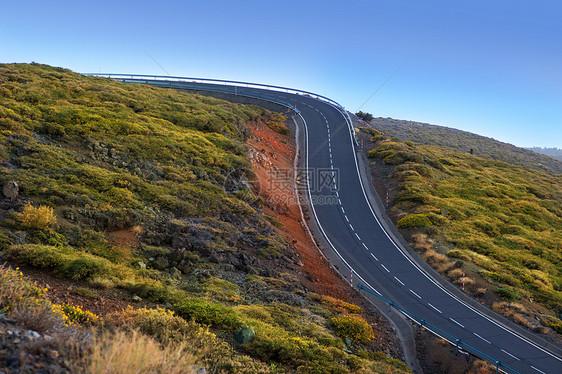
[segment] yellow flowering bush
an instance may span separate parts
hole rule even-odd
[[[83,310],[81,306],[68,303],[64,303],[60,304],[52,304],[51,308],[54,313],[60,316],[63,320],[67,326],[71,324],[92,325],[100,321],[102,319],[95,314],[86,310]]]
[[[336,335],[342,338],[348,338],[355,342],[361,343],[365,343],[374,338],[373,328],[361,317],[354,315],[344,315],[346,316],[333,317],[331,321],[336,331]]]
[[[24,208],[22,212],[19,216],[19,220],[22,226],[33,229],[41,230],[51,226],[56,223],[56,218],[53,211],[53,208],[46,206],[42,205],[36,208],[32,205],[29,202]]]

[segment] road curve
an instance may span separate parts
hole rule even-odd
[[[547,349],[541,339],[521,334],[513,324],[500,321],[490,317],[491,313],[481,313],[482,308],[469,305],[443,286],[446,281],[433,276],[412,260],[391,233],[384,230],[377,216],[382,214],[370,203],[362,183],[353,139],[342,112],[333,105],[306,95],[302,95],[276,90],[197,83],[177,83],[193,90],[194,85],[204,90],[223,90],[227,87],[239,95],[263,95],[292,105],[300,111],[305,139],[305,167],[307,171],[307,193],[314,218],[331,250],[344,263],[353,270],[354,280],[363,284],[440,329],[460,339],[459,345],[466,343],[501,362],[499,369],[508,372],[562,374],[562,357],[552,349]]]

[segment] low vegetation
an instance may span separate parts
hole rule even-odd
[[[262,214],[262,200],[252,195],[252,176],[245,141],[251,135],[246,125],[256,121],[277,130],[281,139],[289,134],[282,115],[253,106],[237,105],[203,96],[79,75],[64,69],[35,64],[0,65],[0,181],[5,196],[0,207],[0,260],[5,264],[0,269],[0,324],[7,323],[34,338],[33,344],[13,345],[14,357],[27,357],[27,361],[15,360],[10,365],[51,365],[50,371],[91,372],[199,372],[203,366],[209,372],[282,373],[409,372],[405,365],[370,343],[372,333],[361,308],[338,299],[310,294],[296,275],[302,273],[296,254],[278,232],[279,222]],[[16,267],[47,275],[73,286],[69,294],[96,306],[104,300],[130,306],[122,310],[95,315],[83,305],[50,301],[55,294],[30,282]],[[250,341],[238,342],[235,338],[242,327],[250,327],[255,334]],[[46,349],[33,351],[42,343]]]
[[[493,300],[498,298],[506,302],[519,302],[529,309],[529,321],[524,324],[541,330],[533,321],[535,316],[545,325],[556,330],[562,314],[562,254],[560,247],[562,240],[562,182],[559,175],[534,170],[502,161],[438,146],[422,145],[390,139],[376,130],[364,129],[373,139],[373,147],[369,154],[375,168],[384,179],[392,198],[390,213],[406,236],[411,238],[412,244],[432,266],[458,284],[464,283],[477,297]],[[486,147],[481,143],[475,143],[480,147]],[[461,280],[462,272],[467,275]]]
[[[405,141],[409,141],[417,145],[434,145],[472,154],[486,158],[526,167],[531,169],[549,173],[562,174],[562,161],[552,156],[556,155],[552,152],[550,157],[542,154],[536,149],[531,150],[517,147],[513,145],[475,134],[451,128],[410,121],[398,120],[390,118],[375,118],[370,123],[371,128],[383,133],[390,138]]]

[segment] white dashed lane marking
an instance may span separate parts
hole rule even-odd
[[[531,365],[530,367],[538,372],[543,374],[547,374],[547,373]]]
[[[437,308],[436,307],[429,303],[428,304],[428,305],[439,313],[442,314],[442,311],[441,311]]]
[[[463,325],[457,321],[452,318],[449,318],[451,321],[458,325],[462,328],[464,329],[465,328],[464,325]]]
[[[347,216],[345,214],[344,216],[347,222],[349,222],[349,220]]]
[[[474,333],[474,335],[484,341],[489,344],[491,344],[491,342],[479,335],[480,334]]]
[[[355,235],[358,239],[359,240],[361,241],[361,239],[357,233],[355,233]]]
[[[503,349],[501,349],[501,351],[513,358],[519,361],[520,361],[520,359],[512,354],[508,352]]]
[[[379,261],[377,257],[372,253],[370,253],[373,258],[377,261]]]
[[[404,285],[404,284],[400,279],[395,276],[394,277],[403,287]]]
[[[351,224],[349,225],[352,231],[355,231],[352,225]]]
[[[420,299],[421,299],[421,296],[419,295],[411,289],[409,291],[413,294]]]
[[[390,273],[390,270],[387,268],[386,268],[384,264],[381,264],[381,265],[386,271],[386,272]]]
[[[367,246],[366,247],[365,243],[362,243],[363,247],[367,250],[369,250]]]

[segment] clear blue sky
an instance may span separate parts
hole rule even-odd
[[[377,116],[407,119],[459,128],[520,146],[562,147],[562,3],[558,0],[485,0],[461,1],[443,0],[356,0],[320,1],[294,0],[104,1],[35,1],[20,0],[3,2],[0,29],[0,62],[37,62],[69,68],[78,72],[100,72],[155,74],[166,74],[150,55],[171,75],[231,79],[290,86],[327,95],[354,112],[410,55],[415,54],[403,67],[362,109]]]

